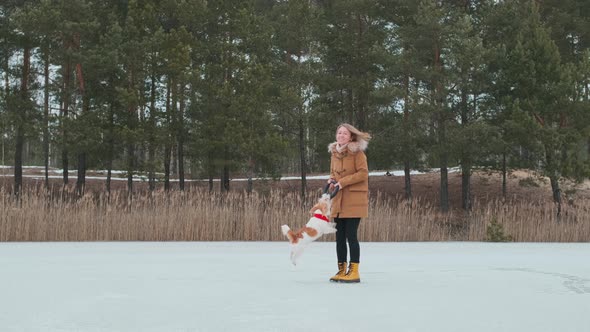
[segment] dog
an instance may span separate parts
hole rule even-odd
[[[318,201],[316,205],[314,205],[310,211],[311,217],[305,226],[296,231],[291,230],[288,225],[281,225],[282,233],[288,238],[290,245],[290,259],[293,265],[296,265],[298,259],[304,251],[305,247],[325,234],[336,233],[336,223],[330,221],[331,195],[325,192]]]

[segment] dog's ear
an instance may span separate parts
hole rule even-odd
[[[320,204],[318,203],[312,207],[309,212],[311,216],[312,215],[313,215],[317,209],[320,209],[321,211]]]
[[[329,214],[328,213],[327,206],[328,205],[324,203],[324,204],[321,205],[322,214],[325,215]]]
[[[326,202],[322,201],[317,204],[317,205],[320,210],[321,210],[323,215],[327,215],[328,213],[328,206]]]

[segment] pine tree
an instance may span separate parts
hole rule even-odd
[[[376,136],[373,145],[373,158],[380,155],[385,163],[383,167],[389,168],[397,162],[404,166],[405,199],[412,200],[411,169],[424,169],[424,157],[426,153],[427,139],[427,129],[424,124],[428,122],[426,109],[423,105],[421,94],[423,89],[423,68],[428,61],[422,58],[420,46],[417,42],[422,32],[415,20],[419,4],[418,2],[401,0],[396,2],[388,2],[385,12],[390,14],[388,20],[393,27],[388,30],[387,49],[389,61],[387,66],[388,72],[389,95],[384,93],[384,99],[392,98],[402,105],[400,110],[385,110],[380,121],[376,124],[377,128],[382,128]],[[389,104],[396,104],[391,99]]]
[[[565,176],[570,177],[576,175],[569,170],[576,169],[567,166],[576,163],[581,133],[571,122],[578,112],[575,106],[575,81],[573,77],[575,69],[570,66],[562,64],[558,48],[551,39],[547,29],[541,22],[537,6],[534,2],[524,3],[529,15],[523,18],[523,27],[517,36],[515,48],[507,53],[511,63],[505,69],[505,75],[512,84],[512,95],[518,102],[517,112],[522,112],[535,123],[534,130],[527,133],[534,138],[533,145],[527,147],[537,154],[533,155],[540,161],[540,171],[550,179],[554,200],[561,208],[561,189],[558,181]]]
[[[138,169],[137,159],[136,156],[140,136],[141,138],[139,111],[142,106],[143,96],[143,85],[145,81],[145,54],[144,49],[147,42],[146,32],[144,29],[144,7],[139,2],[131,1],[128,3],[126,16],[124,16],[122,31],[124,43],[120,45],[120,59],[124,74],[124,80],[118,90],[118,98],[122,106],[125,110],[124,116],[122,137],[126,146],[126,163],[125,167],[127,175],[127,186],[128,196],[131,197],[133,192],[133,176]]]
[[[314,88],[312,84],[314,71],[317,66],[317,42],[313,37],[313,33],[317,26],[317,7],[306,0],[295,0],[279,3],[273,8],[274,36],[273,44],[279,49],[279,60],[274,67],[275,86],[277,97],[277,114],[280,118],[282,134],[287,137],[292,137],[298,142],[299,168],[301,178],[300,194],[304,202],[307,190],[306,176],[309,169],[309,138],[311,134],[309,130],[309,116]]]
[[[202,87],[201,111],[195,116],[202,125],[200,131],[200,146],[204,147],[202,155],[207,156],[205,163],[211,180],[216,172],[221,175],[221,191],[229,190],[229,179],[231,172],[243,171],[251,175],[255,171],[270,174],[274,173],[274,161],[281,153],[280,148],[281,144],[272,121],[271,109],[268,104],[271,82],[270,70],[272,63],[271,30],[263,12],[256,5],[255,1],[239,2],[229,0],[207,5],[207,23],[202,37],[208,42],[204,57],[202,75],[207,84]]]
[[[14,51],[15,45],[13,38],[15,37],[9,26],[13,9],[9,4],[3,3],[0,6],[0,72],[2,75],[2,82],[0,92],[0,132],[2,143],[1,151],[2,155],[2,164],[6,166],[6,156],[10,145],[7,140],[10,136],[9,114],[11,105],[11,88],[10,84],[11,78],[11,73],[10,58]]]
[[[582,0],[548,0],[537,3],[541,20],[547,27],[551,37],[558,49],[563,62],[576,63],[582,59],[584,51],[590,47],[590,2]]]
[[[28,135],[36,127],[37,109],[32,96],[31,86],[33,81],[31,73],[33,68],[32,61],[34,50],[38,42],[36,38],[34,26],[34,17],[31,4],[26,4],[17,8],[13,8],[9,22],[9,26],[10,32],[14,34],[13,38],[14,46],[22,55],[22,61],[18,67],[19,79],[18,88],[15,88],[15,94],[8,99],[9,110],[9,122],[14,130],[14,193],[16,197],[20,197],[22,189],[23,146]]]
[[[335,129],[339,123],[347,122],[364,131],[370,132],[379,126],[380,117],[379,112],[388,108],[393,97],[387,90],[385,82],[388,75],[385,68],[391,60],[386,48],[386,39],[388,35],[389,23],[386,13],[386,7],[382,2],[347,0],[345,1],[324,1],[319,4],[319,27],[315,32],[319,41],[318,57],[321,62],[314,84],[317,88],[317,97],[312,104],[313,111],[310,117],[310,129],[318,134],[313,147],[319,155],[319,168],[324,170],[328,167],[329,155],[324,152],[327,145],[334,140]],[[367,151],[370,164],[373,159],[372,148]]]
[[[103,135],[100,153],[99,162],[107,171],[107,176],[105,182],[105,188],[109,196],[111,191],[112,172],[115,161],[120,154],[119,150],[121,146],[122,137],[123,104],[119,97],[119,90],[123,83],[124,77],[123,69],[120,67],[121,52],[120,46],[124,43],[123,29],[120,23],[123,19],[114,13],[107,13],[103,22],[105,23],[104,32],[100,44],[96,46],[101,48],[103,56],[99,59],[102,72],[97,78],[105,84],[100,89],[100,93],[97,97],[97,103],[100,110],[101,124],[100,129]]]
[[[449,7],[443,3],[432,1],[422,1],[414,17],[416,24],[416,32],[417,38],[414,42],[423,67],[419,77],[427,94],[422,97],[428,101],[425,106],[431,119],[430,137],[435,143],[431,151],[436,164],[440,167],[440,210],[446,213],[449,209],[448,176],[448,167],[451,156],[451,148],[448,136],[449,125],[452,117],[449,106],[446,102],[448,94],[448,76],[446,72],[445,56],[449,50],[449,38],[451,38]]]
[[[484,120],[483,115],[485,108],[482,102],[486,95],[487,83],[485,79],[485,69],[486,51],[480,36],[481,30],[475,23],[476,14],[472,13],[471,2],[467,1],[460,6],[451,8],[450,12],[452,33],[448,41],[448,53],[445,57],[448,89],[448,101],[454,118],[459,122],[451,127],[449,141],[453,149],[453,153],[460,162],[462,182],[462,208],[469,211],[472,205],[471,198],[471,173],[473,165],[483,159],[490,151],[489,143],[492,130]]]
[[[45,188],[49,189],[49,170],[50,122],[50,102],[53,85],[50,81],[50,69],[53,54],[57,46],[57,37],[55,32],[59,14],[49,2],[40,2],[40,3],[24,7],[22,13],[20,13],[25,16],[18,19],[23,23],[28,22],[30,33],[36,40],[32,55],[33,57],[37,56],[42,64],[43,68],[43,118],[42,122],[43,142],[43,159],[45,170]]]

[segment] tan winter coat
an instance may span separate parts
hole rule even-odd
[[[329,145],[328,149],[331,154],[331,177],[341,184],[342,187],[337,195],[332,199],[331,217],[348,218],[366,218],[368,215],[368,168],[366,155],[364,153],[369,143],[363,140],[348,143],[347,148],[344,152],[340,153],[336,150],[337,143],[335,142]]]

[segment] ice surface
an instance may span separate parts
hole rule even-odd
[[[499,244],[462,242],[416,243],[361,243],[360,284],[338,284],[327,281],[337,270],[334,243],[322,242],[310,244],[295,269],[289,261],[289,246],[286,242],[194,242],[14,243],[0,243],[0,331],[338,331],[466,331],[473,332],[494,331],[590,331],[590,244],[524,243]]]

